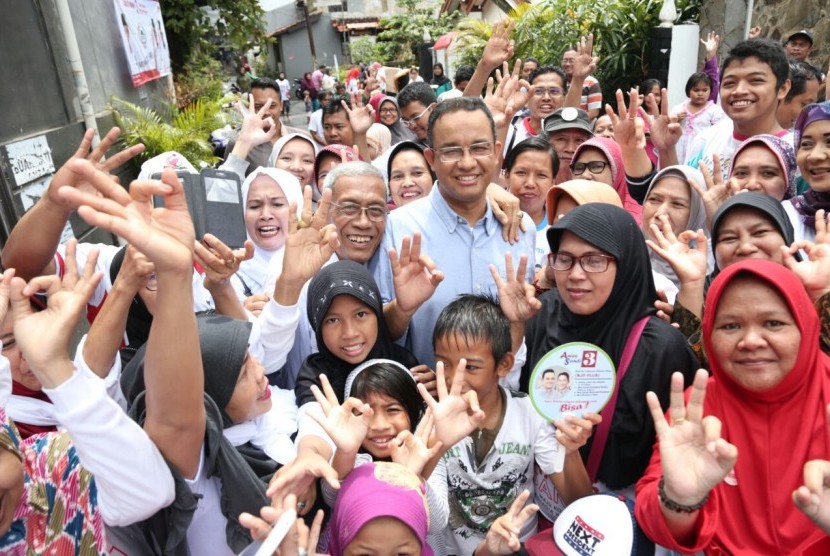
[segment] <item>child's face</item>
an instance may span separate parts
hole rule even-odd
[[[435,339],[434,345],[436,361],[443,363],[448,389],[452,382],[458,363],[462,358],[466,359],[465,377],[462,393],[472,390],[476,391],[479,401],[487,399],[498,391],[498,379],[509,372],[512,362],[512,358],[505,357],[500,364],[496,363],[488,342],[482,339],[470,339],[454,334]]]
[[[334,298],[322,322],[321,332],[323,341],[328,350],[335,356],[342,360],[354,365],[362,363],[367,357],[376,342],[378,334],[378,324],[377,317],[370,307],[350,295],[339,295]]]
[[[403,405],[395,398],[379,392],[372,392],[362,401],[371,407],[373,414],[367,435],[361,446],[366,450],[377,460],[387,460],[391,458],[391,445],[396,436],[401,432],[407,430],[411,431],[412,427],[408,414]]]
[[[690,90],[689,97],[692,105],[697,106],[703,106],[708,102],[711,90],[708,84],[704,82],[698,82]]]
[[[344,556],[419,556],[421,552],[421,545],[413,531],[401,521],[392,517],[380,517],[372,520],[363,525],[357,534],[345,548],[343,552]]]
[[[245,358],[235,387],[232,396],[224,410],[234,423],[239,423],[254,419],[264,414],[271,409],[272,405],[270,388],[262,365],[252,356],[248,353]]]

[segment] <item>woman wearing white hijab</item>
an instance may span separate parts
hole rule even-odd
[[[301,187],[308,185],[314,185],[314,165],[317,152],[317,148],[314,142],[308,135],[297,133],[291,133],[282,137],[275,143],[271,154],[268,160],[268,166],[289,171],[299,180]]]
[[[303,207],[302,189],[299,180],[287,170],[260,167],[250,174],[242,184],[242,195],[245,200],[244,209],[245,226],[248,238],[254,245],[254,254],[252,258],[241,263],[239,270],[232,279],[232,283],[241,301],[258,294],[265,294],[270,297],[271,292],[265,291],[265,279],[270,263],[281,265],[288,229],[289,205],[295,202],[297,214],[301,214]]]

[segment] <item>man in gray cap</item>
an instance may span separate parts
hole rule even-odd
[[[562,183],[571,179],[570,164],[577,147],[593,136],[592,126],[586,111],[573,107],[566,107],[557,110],[543,120],[543,129],[548,141],[555,150],[560,160],[560,168],[555,180],[557,184]]]
[[[805,29],[793,33],[789,36],[784,44],[784,47],[787,53],[787,57],[795,60],[806,61],[812,49],[814,41],[812,32]]]

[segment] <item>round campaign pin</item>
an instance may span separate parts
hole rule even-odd
[[[608,354],[596,345],[582,342],[572,342],[561,345],[545,354],[535,366],[530,379],[529,394],[533,405],[537,412],[549,421],[562,418],[566,414],[580,415],[586,412],[599,413],[609,400],[615,387],[616,379],[616,371],[615,366]]]

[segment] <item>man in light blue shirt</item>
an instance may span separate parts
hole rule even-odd
[[[428,196],[393,211],[388,218],[382,246],[384,251],[390,248],[400,249],[404,237],[418,232],[422,235],[421,251],[430,257],[445,276],[433,295],[412,316],[404,341],[419,361],[434,368],[435,360],[432,344],[432,332],[440,311],[460,294],[469,293],[497,295],[497,288],[488,270],[492,263],[505,275],[504,254],[510,251],[516,264],[522,254],[533,262],[535,243],[534,224],[527,215],[523,215],[526,232],[521,232],[518,242],[512,245],[503,239],[502,225],[495,217],[486,196],[487,188],[496,176],[501,145],[496,139],[494,120],[481,98],[462,97],[448,100],[437,105],[429,117],[428,140],[432,148],[426,149],[425,155],[437,177],[436,185]],[[385,300],[393,296],[391,268],[383,263],[377,270],[378,283]],[[533,264],[529,264],[527,279],[533,281]]]

